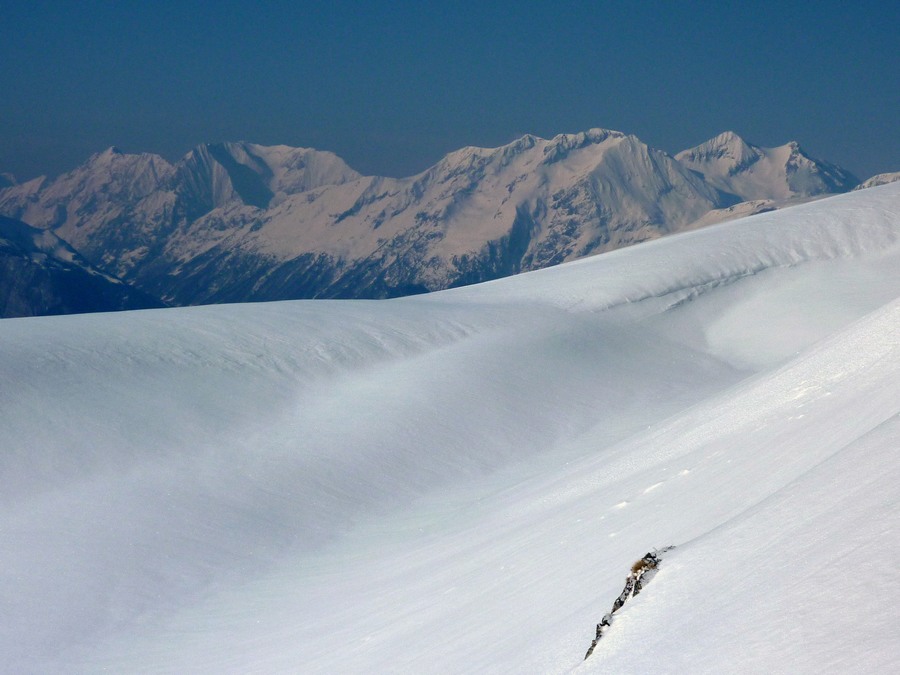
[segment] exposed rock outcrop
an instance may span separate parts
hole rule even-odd
[[[585,656],[585,660],[590,657],[606,630],[611,626],[613,615],[624,606],[628,599],[638,595],[646,584],[653,578],[659,566],[664,553],[674,548],[674,546],[668,546],[661,549],[656,549],[646,554],[633,564],[626,580],[624,588],[613,604],[611,611],[604,615],[596,627],[596,634]]]

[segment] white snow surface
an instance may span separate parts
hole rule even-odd
[[[900,182],[738,220],[488,284],[391,301],[306,301],[5,320],[0,323],[0,671],[11,673],[177,672],[432,673],[550,673],[897,672],[900,537]],[[630,564],[652,548],[675,544],[654,579],[618,613],[590,659],[582,661],[597,623],[620,592]]]

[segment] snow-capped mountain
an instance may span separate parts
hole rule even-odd
[[[177,273],[166,280],[175,300],[193,299],[208,302],[279,297],[386,297],[473,283],[546,266],[659,236],[693,221],[716,204],[717,194],[667,155],[647,147],[637,139],[614,132],[597,130],[545,140],[527,136],[499,149],[467,148],[452,153],[424,173],[405,179],[370,177],[295,194],[264,212],[241,203],[212,211],[172,235],[167,252]],[[160,279],[158,269],[149,276]]]
[[[860,183],[852,174],[834,165],[809,157],[795,141],[775,148],[763,148],[749,143],[733,132],[728,131],[695,147],[675,154],[676,159],[686,166],[702,175],[705,181],[725,193],[733,196],[734,202],[764,199],[783,200],[846,192]]]
[[[149,308],[163,306],[156,299],[94,268],[66,243],[50,231],[34,228],[22,222],[0,216],[0,318]]]
[[[200,146],[187,154],[177,165],[174,186],[183,202],[202,215],[214,209],[236,203],[266,209],[282,202],[287,196],[311,190],[324,185],[338,185],[361,177],[339,158],[331,153],[285,146],[263,146],[246,143],[219,143]]]
[[[52,181],[39,179],[0,190],[0,212],[57,233],[97,266],[172,304],[181,304],[314,297],[389,297],[464,285],[553,265],[718,220],[774,208],[767,200],[810,195],[846,187],[838,181],[815,183],[814,176],[844,175],[839,169],[808,159],[792,145],[770,151],[751,146],[728,134],[675,158],[620,132],[595,129],[546,140],[528,135],[500,148],[464,148],[452,153],[421,174],[403,179],[360,176],[335,155],[315,150],[232,142],[199,146],[174,165],[155,155],[126,155],[113,148],[92,157],[85,165]],[[752,185],[753,191],[725,185],[712,174],[703,179],[699,169],[715,165],[736,183]],[[761,195],[753,205],[735,206],[739,198]],[[741,157],[726,167],[728,151]],[[709,158],[724,152],[717,164]]]
[[[381,302],[307,301],[200,307],[0,321],[0,596],[6,621],[0,622],[0,673],[713,673],[887,673],[896,672],[900,490],[900,182],[697,230],[495,282]],[[584,654],[636,558],[669,545],[656,576],[618,612],[588,661]]]
[[[900,181],[900,172],[888,172],[875,175],[864,181],[854,189],[856,190],[865,189],[898,181]]]
[[[53,181],[39,178],[0,193],[0,212],[38,227],[51,229],[96,264],[119,275],[127,275],[137,266],[161,253],[174,230],[217,208],[238,204],[265,207],[284,198],[286,192],[304,191],[322,184],[338,183],[359,176],[333,154],[281,146],[265,147],[242,142],[199,146],[174,165],[154,154],[128,155],[113,147],[94,155],[85,164]]]

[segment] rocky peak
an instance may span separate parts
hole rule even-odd
[[[704,173],[703,168],[713,163],[717,165],[719,172],[723,171],[732,175],[748,167],[761,158],[763,154],[759,148],[747,142],[733,131],[726,131],[699,145],[676,154],[675,158],[690,168]]]
[[[573,134],[560,134],[551,139],[544,149],[544,164],[552,164],[565,159],[573,152],[591,145],[598,145],[610,140],[619,140],[626,136],[621,132],[599,128],[593,128],[586,131]]]
[[[674,157],[681,163],[702,176],[708,183],[736,200],[773,199],[782,200],[808,197],[826,193],[844,192],[859,183],[850,173],[836,166],[809,157],[795,140],[774,148],[764,148],[747,142],[733,132],[725,132],[700,145],[678,153]]]

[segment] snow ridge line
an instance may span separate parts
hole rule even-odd
[[[590,657],[602,636],[611,625],[613,614],[619,610],[626,603],[629,598],[636,596],[640,593],[644,585],[650,581],[657,572],[663,554],[673,549],[675,545],[670,545],[660,549],[656,549],[647,553],[633,564],[626,580],[624,588],[613,604],[611,611],[603,616],[600,622],[596,626],[596,634],[584,658],[585,661]]]

